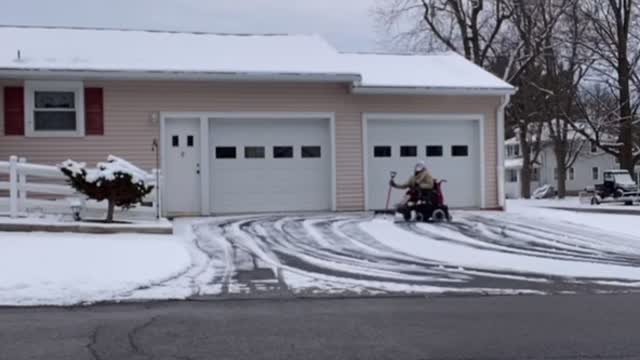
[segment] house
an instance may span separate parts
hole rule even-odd
[[[385,207],[390,170],[400,171],[399,177],[407,177],[417,159],[425,159],[435,176],[449,180],[444,191],[452,207],[497,208],[503,206],[503,111],[513,87],[454,53],[425,56],[340,53],[320,37],[313,35],[238,35],[97,29],[17,27],[0,27],[0,158],[16,154],[36,163],[55,164],[68,158],[93,163],[115,154],[147,169],[162,168],[162,212],[168,215],[183,215],[275,211],[361,210]]]
[[[566,179],[566,188],[568,193],[575,195],[586,188],[602,181],[602,173],[606,170],[619,168],[619,164],[614,156],[604,152],[593,144],[585,142],[579,152],[573,165],[567,170]],[[538,156],[537,163],[532,169],[531,184],[532,191],[543,185],[550,185],[557,188],[557,163],[553,148],[553,143],[546,137],[542,137],[541,150]],[[520,153],[520,145],[517,138],[513,137],[505,141],[506,158],[505,163],[505,190],[507,198],[519,198],[521,194],[521,182],[520,173],[523,163]],[[640,176],[640,171],[635,175]]]

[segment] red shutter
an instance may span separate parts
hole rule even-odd
[[[24,111],[24,87],[4,87],[4,129],[5,135],[24,135],[25,112]]]
[[[104,135],[103,95],[103,88],[85,88],[84,96],[85,104],[85,133],[88,135]]]

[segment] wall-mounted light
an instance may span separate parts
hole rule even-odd
[[[152,124],[157,124],[159,121],[159,113],[157,112],[154,112],[150,113],[150,120]]]

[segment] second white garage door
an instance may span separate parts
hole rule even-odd
[[[330,123],[328,119],[210,119],[211,197],[211,211],[215,213],[330,210],[332,206],[332,180]]]
[[[405,120],[399,119],[380,119],[376,118],[367,120],[366,144],[367,178],[367,208],[372,209],[381,209],[385,207],[389,180],[389,172],[393,170],[398,172],[397,182],[404,182],[410,176],[417,161],[424,160],[434,177],[447,180],[443,187],[447,204],[452,207],[468,207],[475,208],[481,206],[481,174],[480,129],[479,121],[454,119],[446,120],[432,119],[428,120],[416,119]],[[391,200],[392,204],[401,200],[404,192],[400,190],[393,190]]]

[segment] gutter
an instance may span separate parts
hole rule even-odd
[[[50,69],[22,69],[0,68],[0,78],[25,80],[38,79],[42,80],[55,79],[110,80],[177,80],[200,81],[257,81],[290,82],[351,83],[361,82],[361,75],[353,73],[315,73],[259,72],[220,72],[198,71],[154,71],[132,70],[96,70]]]
[[[517,90],[511,87],[497,88],[481,88],[445,87],[414,87],[392,86],[379,86],[353,85],[350,91],[354,94],[363,95],[435,95],[470,96],[508,96],[514,94]]]
[[[503,96],[497,110],[496,116],[497,120],[497,137],[496,141],[497,145],[497,165],[498,197],[498,205],[504,210],[506,210],[505,189],[505,162],[504,158],[505,126],[505,109],[510,100],[510,94]]]

